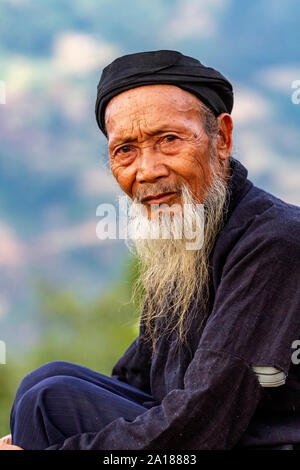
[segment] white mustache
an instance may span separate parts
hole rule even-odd
[[[186,249],[200,249],[203,243],[204,233],[204,205],[193,203],[191,195],[187,187],[182,188],[183,201],[189,201],[182,204],[184,205],[175,204],[170,206],[163,204],[152,207],[151,217],[149,219],[147,209],[143,204],[137,203],[132,203],[129,212],[129,217],[128,234],[130,239],[135,240],[153,240],[164,239],[177,240],[181,239],[187,241],[186,245]]]
[[[140,203],[145,198],[151,196],[155,197],[156,196],[163,193],[172,192],[181,194],[183,189],[183,185],[175,184],[166,184],[160,185],[162,184],[156,184],[155,186],[151,185],[152,186],[145,186],[139,190],[135,196],[134,201],[136,203]]]

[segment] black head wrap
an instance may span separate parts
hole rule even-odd
[[[159,84],[167,84],[177,86],[197,96],[206,106],[212,110],[215,116],[225,112],[230,114],[233,106],[233,93],[231,84],[222,74],[212,68],[204,66],[201,62],[191,57],[186,56],[176,51],[168,50],[160,50],[158,51],[143,52],[123,56],[118,58],[104,68],[97,89],[97,96],[95,110],[97,123],[102,131],[106,136],[105,123],[105,108],[109,101],[115,96],[124,91],[144,85]]]

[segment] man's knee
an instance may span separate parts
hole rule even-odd
[[[33,449],[36,448],[45,448],[49,442],[49,434],[53,437],[53,433],[61,438],[61,434],[68,430],[69,422],[65,418],[73,409],[72,390],[77,379],[70,376],[57,375],[52,377],[48,377],[42,380],[27,390],[14,405],[11,415],[11,429],[14,442],[21,444],[27,443],[21,447]],[[35,447],[36,443],[36,439],[43,442],[43,447]]]
[[[50,377],[61,375],[71,375],[73,364],[63,361],[54,361],[52,362],[46,363],[27,374],[22,380],[19,386],[19,391],[23,391],[24,393],[32,387],[43,380]]]
[[[17,406],[16,413],[28,416],[35,414],[37,410],[41,411],[41,409],[54,406],[61,401],[62,402],[67,403],[75,383],[77,379],[71,376],[58,375],[45,378],[27,390],[20,399]]]

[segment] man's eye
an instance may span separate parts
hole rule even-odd
[[[131,151],[132,147],[129,145],[125,145],[121,147],[117,150],[117,154],[119,152],[123,153],[127,153]]]
[[[176,136],[172,135],[168,135],[164,137],[164,140],[168,142],[173,142],[176,138]]]

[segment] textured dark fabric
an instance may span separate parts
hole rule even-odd
[[[82,366],[62,361],[55,361],[44,365],[33,371],[24,378],[18,388],[13,405],[11,415],[11,427],[13,444],[21,447],[26,450],[42,450],[54,444],[61,445],[68,437],[86,432],[96,432],[117,418],[122,417],[130,421],[134,420],[138,415],[148,410],[143,405],[144,400],[152,402],[151,396],[125,383],[109,377]]]
[[[231,113],[233,105],[233,95],[232,86],[228,80],[219,72],[212,68],[204,65],[199,61],[191,57],[186,56],[176,51],[168,50],[160,50],[131,54],[120,57],[104,68],[98,85],[96,103],[95,107],[96,119],[100,129],[106,135],[104,115],[106,106],[112,98],[122,92],[139,86],[155,84],[167,84],[177,86],[195,95],[206,105],[211,109],[216,116],[224,112]]]
[[[300,365],[291,364],[292,342],[300,337],[299,279],[300,209],[279,199],[254,185],[247,177],[247,170],[238,160],[231,158],[232,175],[228,187],[230,202],[225,225],[217,238],[210,257],[211,273],[211,295],[208,320],[199,328],[203,314],[200,306],[192,306],[198,312],[189,335],[189,348],[183,347],[176,350],[172,338],[168,340],[164,335],[159,340],[156,353],[152,355],[151,347],[142,341],[142,324],[139,337],[134,341],[113,368],[112,378],[137,388],[152,397],[141,404],[149,409],[132,420],[125,416],[119,417],[96,432],[84,432],[67,438],[63,444],[49,445],[48,449],[104,449],[108,450],[139,449],[154,450],[239,449],[264,448],[287,449],[297,448],[300,443]],[[251,366],[274,366],[288,375],[286,384],[276,388],[262,388]]]

